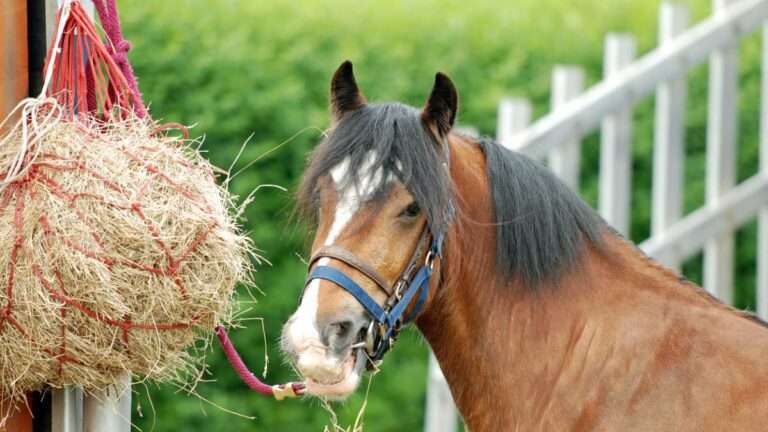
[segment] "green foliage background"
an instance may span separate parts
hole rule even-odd
[[[265,295],[257,295],[257,304],[245,304],[245,316],[265,319],[267,347],[257,321],[232,335],[253,369],[262,370],[265,349],[270,355],[268,381],[283,382],[294,376],[282,362],[276,345],[281,325],[295,308],[305,269],[299,256],[306,253],[304,229],[289,222],[292,192],[301,173],[307,154],[328,125],[327,92],[329,77],[343,59],[353,60],[360,84],[370,100],[399,100],[417,106],[422,105],[437,70],[445,71],[456,81],[461,97],[460,123],[477,127],[483,134],[494,135],[497,103],[505,95],[529,96],[538,116],[547,111],[551,70],[557,62],[584,65],[590,84],[600,80],[603,36],[616,30],[637,35],[639,53],[650,51],[656,42],[658,0],[517,0],[512,2],[439,0],[416,1],[308,0],[285,2],[233,0],[182,0],[170,2],[120,2],[126,36],[135,44],[131,56],[145,98],[156,118],[197,125],[192,132],[205,136],[205,146],[213,162],[224,169],[232,163],[242,143],[253,134],[234,170],[261,158],[232,181],[231,189],[243,197],[264,183],[286,186],[288,193],[272,188],[261,188],[246,214],[246,228],[272,265],[260,267],[256,278]],[[253,421],[234,416],[170,386],[137,387],[135,422],[145,431],[320,431],[328,422],[328,415],[316,401],[275,402],[249,392],[236,378],[217,348],[208,356],[212,374],[196,388],[198,393],[216,404],[257,418]],[[387,359],[383,371],[374,379],[365,419],[367,431],[413,431],[422,429],[427,348],[416,332],[410,330]],[[691,72],[687,124],[686,211],[701,206],[704,198],[704,160],[707,80],[705,64]],[[756,172],[759,88],[759,42],[756,35],[742,43],[741,68],[739,179]],[[632,240],[641,241],[649,234],[653,97],[639,104],[635,111]],[[755,225],[739,230],[736,304],[740,307],[754,306]],[[599,142],[594,133],[584,141],[582,194],[595,206]],[[337,408],[342,426],[352,423],[363,397],[357,396]],[[696,22],[710,12],[707,0],[690,0]],[[699,257],[686,264],[685,273],[700,282]]]

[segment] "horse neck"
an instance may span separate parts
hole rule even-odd
[[[464,142],[453,142],[454,163],[452,170],[457,188],[460,218],[451,233],[445,264],[447,275],[429,307],[418,321],[418,326],[430,344],[444,373],[460,412],[472,431],[510,430],[510,424],[525,430],[544,428],[575,430],[576,426],[587,427],[596,417],[608,393],[607,376],[612,389],[611,398],[632,398],[638,395],[613,393],[615,388],[636,388],[638,377],[651,363],[660,361],[660,349],[636,349],[650,340],[663,340],[671,335],[684,339],[686,335],[679,334],[683,321],[698,319],[683,305],[724,314],[733,314],[697,288],[680,280],[674,273],[647,259],[629,243],[606,230],[604,249],[599,251],[589,244],[579,265],[555,284],[532,290],[515,281],[504,281],[494,276],[495,228],[490,224],[492,209],[488,193],[476,193],[488,187],[482,175],[485,168],[483,159]],[[473,254],[461,254],[461,249],[471,243]],[[553,417],[565,423],[552,425]]]

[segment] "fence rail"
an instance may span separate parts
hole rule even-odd
[[[521,132],[502,142],[506,146],[530,155],[542,157],[574,136],[581,136],[593,129],[608,115],[650,94],[662,83],[683,76],[688,70],[707,59],[715,50],[733,43],[741,37],[754,31],[768,18],[768,3],[764,0],[743,0],[713,16],[638,60],[631,66],[593,87],[583,95],[562,108],[552,112]]]
[[[578,191],[580,139],[600,127],[601,138],[599,196],[599,211],[604,218],[625,235],[630,227],[632,108],[636,102],[655,92],[655,113],[651,237],[639,245],[648,255],[673,268],[699,251],[704,251],[704,287],[725,302],[732,301],[734,262],[734,231],[753,219],[758,219],[757,294],[757,314],[768,320],[768,24],[768,0],[712,0],[712,16],[689,29],[690,11],[682,4],[663,3],[659,12],[659,47],[634,62],[635,42],[631,35],[611,34],[605,38],[604,80],[582,93],[583,73],[581,68],[568,65],[555,66],[552,82],[551,112],[531,125],[531,103],[520,97],[503,99],[499,106],[496,136],[502,145],[538,159],[546,159],[551,169],[573,188]],[[736,185],[736,156],[738,137],[738,44],[741,38],[763,27],[760,133],[760,172]],[[706,202],[703,207],[682,218],[687,71],[709,59],[709,87],[707,127]],[[450,397],[436,397],[435,392],[449,392],[443,381],[435,380],[437,364],[430,361],[428,419],[456,415]],[[446,429],[428,421],[425,426],[426,432],[455,431],[456,427]]]

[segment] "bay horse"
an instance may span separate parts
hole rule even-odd
[[[751,314],[733,309],[651,259],[609,227],[597,214],[545,167],[490,140],[471,138],[453,131],[459,97],[449,77],[438,73],[426,105],[420,110],[398,103],[368,104],[356,83],[350,62],[344,62],[331,81],[332,124],[324,141],[314,150],[297,194],[298,207],[316,226],[310,270],[298,308],[283,327],[282,347],[305,380],[309,394],[341,399],[354,392],[366,368],[378,363],[403,326],[413,321],[434,351],[465,423],[471,431],[764,431],[768,429],[768,325]]]

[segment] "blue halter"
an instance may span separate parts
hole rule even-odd
[[[417,316],[428,297],[430,278],[433,272],[435,259],[442,258],[444,234],[433,235],[423,263],[416,271],[415,265],[420,257],[429,229],[426,227],[411,259],[395,286],[394,290],[390,290],[376,272],[360,261],[353,255],[343,250],[332,253],[320,251],[312,258],[311,263],[322,257],[328,257],[342,261],[369,277],[384,291],[390,295],[384,306],[380,306],[358,283],[338,269],[325,265],[319,265],[313,268],[306,281],[305,286],[314,279],[326,280],[334,283],[352,295],[366,310],[373,319],[366,335],[365,348],[372,362],[378,362],[392,346],[400,330]],[[407,317],[403,319],[406,310],[417,295],[416,302]],[[401,289],[407,285],[406,290]]]

